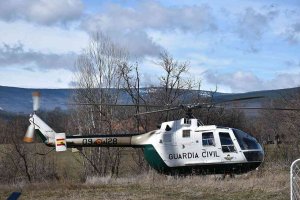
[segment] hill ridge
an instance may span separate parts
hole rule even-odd
[[[41,92],[42,94],[41,102],[43,110],[52,110],[58,107],[66,111],[68,101],[76,89],[74,88],[64,88],[66,89],[59,88],[55,89],[51,88],[24,88],[5,86],[0,86],[0,109],[8,112],[19,113],[30,113],[32,110],[32,98],[31,96],[32,92],[37,90]],[[251,96],[264,96],[270,98],[277,98],[283,95],[293,94],[294,93],[300,91],[299,87],[291,88],[274,90],[270,90],[254,91],[243,93],[226,93],[216,92],[214,96],[216,101],[220,101],[235,98],[243,98]],[[126,97],[124,93],[122,102],[128,102],[128,96]],[[207,91],[199,91],[207,95],[213,92]],[[148,88],[142,88],[144,90]]]

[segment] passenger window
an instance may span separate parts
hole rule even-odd
[[[230,133],[225,132],[221,132],[219,133],[221,145],[222,146],[222,150],[224,153],[229,152],[236,152],[236,150],[234,146],[233,142],[229,134]]]
[[[209,132],[205,133],[202,133],[202,145],[205,146],[214,146],[215,144],[214,139],[213,132]]]
[[[190,130],[183,130],[182,133],[182,137],[185,138],[189,138],[190,136]]]

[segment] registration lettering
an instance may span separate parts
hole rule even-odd
[[[83,145],[101,145],[112,144],[116,144],[118,143],[118,139],[116,138],[102,138],[94,139],[94,140],[90,138],[91,139],[83,139],[82,142]]]

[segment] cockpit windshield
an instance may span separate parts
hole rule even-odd
[[[235,136],[242,150],[246,150],[261,149],[261,147],[255,138],[244,132],[240,130],[236,129],[232,129]]]

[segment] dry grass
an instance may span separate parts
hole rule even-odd
[[[134,151],[125,149],[122,155],[123,162],[120,167],[120,175],[124,178],[98,177],[89,177],[84,183],[80,182],[83,170],[80,161],[81,157],[77,154],[73,154],[68,151],[60,154],[49,154],[47,158],[53,158],[56,162],[57,172],[61,181],[51,182],[40,182],[30,184],[26,182],[20,182],[8,185],[0,185],[0,199],[6,199],[11,192],[16,191],[21,191],[22,195],[20,199],[26,200],[37,199],[47,200],[56,199],[81,199],[85,200],[96,199],[130,199],[134,200],[139,199],[213,199],[238,199],[242,200],[247,199],[272,199],[276,200],[283,199],[289,199],[289,176],[288,165],[281,162],[266,160],[260,170],[237,176],[232,179],[228,177],[224,180],[217,176],[170,177],[161,175],[154,172],[142,175],[135,175],[137,166],[132,159],[131,155]]]
[[[67,181],[63,182],[47,182],[31,184],[21,183],[7,186],[0,186],[0,193],[1,197],[7,197],[10,192],[15,191],[22,191],[22,199],[41,199],[45,200],[56,199],[217,199],[279,199],[289,199],[289,178],[288,171],[273,172],[263,171],[256,171],[247,174],[238,176],[234,178],[227,178],[224,180],[220,179],[220,176],[204,176],[182,177],[170,177],[159,175],[153,172],[146,175],[141,175],[128,178],[92,177],[88,178],[86,182],[81,184],[74,182]]]

